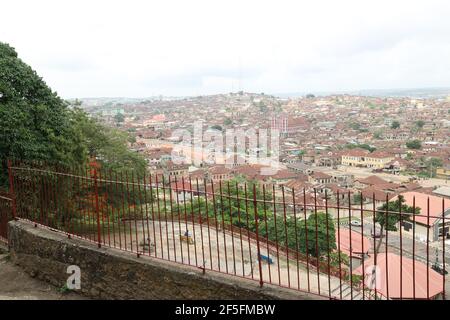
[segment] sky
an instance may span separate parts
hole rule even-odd
[[[450,0],[338,0],[291,1],[211,0],[118,1],[82,0],[18,0],[12,1],[0,0],[0,42],[7,42],[17,50],[20,58],[34,68],[54,90],[64,98],[103,97],[147,97],[159,95],[174,96],[211,94],[242,90],[251,92],[282,93],[404,88],[450,87]]]

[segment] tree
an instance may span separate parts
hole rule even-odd
[[[124,122],[125,120],[125,116],[121,113],[117,113],[114,117],[114,119],[116,123],[116,124],[120,124]]]
[[[224,130],[223,129],[220,125],[214,125],[210,128],[212,129],[220,131]]]
[[[112,170],[117,172],[124,171],[133,171],[137,174],[142,176],[146,169],[146,161],[141,155],[128,149],[127,144],[130,140],[130,135],[128,132],[120,131],[117,129],[104,126],[94,119],[89,117],[82,109],[75,109],[70,112],[73,125],[72,130],[77,133],[78,140],[77,143],[80,147],[79,152],[83,158],[96,157],[105,170]]]
[[[0,160],[3,164],[6,158],[29,159],[68,164],[72,164],[80,160],[77,151],[79,147],[74,142],[70,116],[66,102],[59,98],[31,68],[19,59],[14,49],[8,45],[0,42],[0,90],[1,94],[0,101]],[[0,174],[0,184],[5,183],[4,167]]]
[[[359,130],[360,128],[360,124],[357,122],[353,122],[348,126],[354,130]]]
[[[406,142],[406,144],[407,148],[412,149],[417,149],[417,150],[421,149],[422,145],[421,146],[421,141],[417,139],[409,141]]]
[[[391,125],[391,129],[396,129],[400,128],[400,123],[397,121],[393,121]]]
[[[127,133],[122,133],[103,126],[77,107],[77,100],[69,109],[69,104],[52,91],[33,69],[18,58],[17,54],[13,48],[6,44],[0,42],[0,137],[0,160],[2,164],[9,158],[16,158],[25,161],[30,160],[41,161],[48,164],[55,164],[72,167],[81,166],[87,163],[90,155],[96,155],[105,168],[134,168],[142,173],[145,168],[145,160],[139,155],[126,149]],[[0,185],[6,184],[5,167],[0,172]]]
[[[420,208],[415,208],[411,206],[406,205],[405,202],[406,202],[403,196],[399,195],[395,201],[390,201],[386,203],[379,207],[375,217],[375,221],[379,223],[381,228],[380,232],[381,236],[385,230],[390,231],[397,231],[397,224],[400,220],[400,213],[407,213],[420,214]],[[381,237],[377,247],[376,252],[378,252],[382,242],[382,238]],[[409,216],[402,216],[402,220],[405,221],[410,220]]]
[[[306,227],[304,220],[299,222],[298,224],[300,228],[298,240],[300,244],[300,252],[311,255],[315,257],[320,257],[327,253],[336,249],[335,228],[333,220],[329,214],[321,213],[320,213],[310,215],[306,221]],[[307,236],[308,241],[305,240]],[[317,229],[317,235],[315,234]]]
[[[355,193],[353,196],[353,203],[356,204],[360,204],[362,199],[362,194],[360,193]]]
[[[347,144],[346,143],[345,148],[350,149],[360,148],[363,149],[370,151],[368,152],[373,152],[377,149],[376,148],[370,145],[366,144]]]
[[[224,121],[224,125],[227,126],[232,124],[232,120],[230,118],[226,118]]]
[[[381,140],[382,138],[382,132],[380,131],[376,131],[375,133],[374,131],[373,137],[374,139]]]
[[[416,127],[420,129],[423,128],[424,124],[425,126],[425,121],[421,120],[419,120],[415,122]]]

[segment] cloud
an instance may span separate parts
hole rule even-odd
[[[450,35],[450,4],[444,0],[407,0],[369,2],[352,0],[284,1],[244,1],[232,0],[220,3],[206,0],[132,1],[105,1],[69,0],[62,3],[49,0],[36,1],[19,0],[1,5],[0,41],[6,41],[16,48],[21,58],[32,66],[56,90],[65,97],[108,96],[132,96],[204,94],[237,90],[240,82],[244,90],[259,92],[323,91],[364,89],[369,88],[450,86],[450,67],[448,39]]]

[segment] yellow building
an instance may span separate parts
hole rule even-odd
[[[450,166],[443,166],[445,167],[437,168],[436,171],[436,177],[439,178],[443,179],[450,180]]]
[[[360,150],[352,150],[342,155],[341,161],[343,165],[359,167],[364,167],[378,169],[383,169],[388,163],[394,159],[394,156],[388,154],[383,152],[375,152],[371,153]]]

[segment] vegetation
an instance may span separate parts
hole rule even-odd
[[[124,122],[125,120],[125,116],[121,113],[117,113],[114,117],[114,119],[117,125],[118,125]]]
[[[399,194],[397,200],[388,202],[379,207],[375,217],[375,221],[379,223],[381,227],[380,234],[383,234],[384,230],[391,231],[397,231],[397,225],[400,220],[400,213],[409,213],[420,214],[420,208],[415,208],[411,206],[406,205],[405,202],[406,202],[403,196]],[[402,216],[402,221],[406,221],[410,220],[409,216]],[[377,246],[376,252],[378,252],[382,242],[382,237]]]
[[[407,148],[412,149],[418,150],[421,149],[422,145],[420,140],[416,139],[415,140],[407,141],[406,144]]]
[[[15,50],[7,44],[0,43],[0,134],[2,138],[0,142],[0,160],[4,167],[5,159],[12,158],[27,160],[41,161],[45,163],[71,167],[84,165],[88,162],[90,157],[95,156],[105,168],[117,169],[130,168],[141,173],[145,170],[145,163],[144,158],[126,149],[127,134],[112,129],[106,128],[93,119],[89,118],[85,112],[78,108],[79,102],[71,106],[48,87],[32,68],[19,59]],[[6,184],[5,168],[0,169],[0,185]]]
[[[422,129],[425,124],[425,121],[421,120],[419,120],[415,122],[415,124],[417,128]]]
[[[374,139],[381,140],[382,138],[382,132],[378,130],[379,131],[374,132],[373,137]]]
[[[345,148],[350,149],[360,148],[363,149],[370,151],[368,152],[372,152],[376,151],[376,148],[370,145],[366,144],[347,144],[346,143]]]
[[[212,129],[220,131],[224,130],[223,129],[220,125],[214,125],[210,128]]]
[[[227,126],[231,125],[232,124],[232,120],[230,118],[226,118],[224,121],[224,125]]]
[[[258,229],[260,236],[303,253],[316,257],[322,257],[326,254],[336,249],[335,229],[334,222],[331,216],[324,213],[311,214],[306,220],[297,218],[297,222],[292,215],[287,215],[285,224],[283,213],[283,207],[275,207],[276,213],[270,202],[273,196],[270,192],[265,192],[266,205],[259,201],[264,199],[263,191],[256,185],[256,197],[258,201],[256,207],[258,222]],[[217,221],[219,227],[231,225],[256,232],[254,201],[245,199],[253,199],[253,188],[249,187],[246,192],[243,186],[244,181],[249,186],[253,186],[253,181],[248,181],[238,178],[230,181],[230,183],[222,184],[222,192],[225,194],[232,193],[232,198],[216,196],[214,201],[208,200],[207,205],[203,198],[193,196],[191,202],[190,194],[186,193],[187,203],[172,206],[171,211],[183,219],[186,211],[188,216],[191,211],[197,216],[201,216],[203,220],[207,218]],[[220,190],[218,189],[214,192],[220,194]],[[171,201],[176,202],[176,198]]]
[[[391,124],[391,129],[396,129],[400,128],[400,122],[398,121],[393,121]]]

